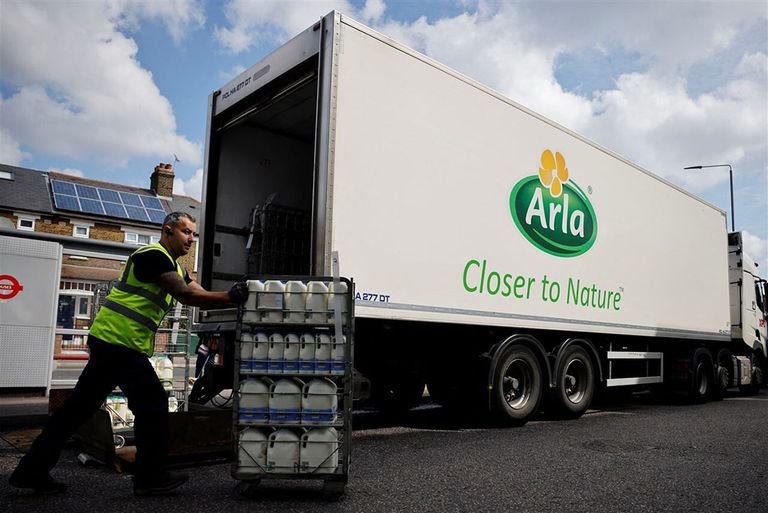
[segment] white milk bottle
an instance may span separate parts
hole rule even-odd
[[[285,286],[280,280],[269,280],[264,283],[264,290],[260,295],[260,301],[259,305],[262,311],[262,322],[271,323],[281,323],[283,320],[283,309]]]
[[[121,422],[117,414],[117,410],[116,397],[110,395],[105,402],[106,409],[109,415],[111,422],[113,428],[118,427]]]
[[[126,412],[125,423],[126,427],[133,427],[134,423],[135,417],[132,411],[128,408],[127,407]]]
[[[240,339],[240,371],[252,371],[253,367],[254,333],[242,332]]]
[[[243,308],[243,322],[248,323],[256,323],[261,322],[262,318],[261,312],[257,311],[257,306],[258,294],[264,290],[264,283],[258,280],[248,280],[247,283],[249,294]]]
[[[240,383],[238,419],[243,422],[266,423],[269,419],[269,401],[271,380],[250,378]]]
[[[299,366],[300,340],[299,336],[293,333],[285,334],[284,341],[284,373],[297,373]]]
[[[315,367],[315,374],[330,374],[331,344],[331,339],[329,334],[325,333],[321,333],[317,335],[317,341],[315,358],[316,362]]]
[[[345,352],[346,336],[333,336],[331,340],[331,374],[343,374],[345,370]]]
[[[314,379],[304,386],[302,397],[302,423],[333,422],[337,419],[338,404],[337,387],[335,383],[328,379]]]
[[[338,466],[338,431],[334,428],[331,427],[327,428],[318,428],[312,429],[306,433],[301,437],[300,460],[300,467],[302,472],[311,472],[315,471],[324,472],[332,472],[336,470]]]
[[[329,290],[327,307],[328,313],[328,322],[333,323],[335,322],[335,313],[337,309],[337,306],[341,306],[339,310],[342,315],[342,323],[344,323],[344,317],[348,311],[348,307],[347,303],[348,299],[347,294],[348,287],[346,282],[331,282],[329,285]],[[336,305],[338,301],[341,305]]]
[[[305,315],[307,287],[302,281],[288,281],[285,286],[284,302],[285,316],[285,322],[296,323],[303,323],[305,320]]]
[[[288,429],[280,429],[270,434],[268,441],[267,456],[267,469],[272,472],[277,473],[293,473],[297,472],[299,464],[300,449],[299,444],[299,435]]]
[[[254,428],[247,428],[239,433],[238,438],[239,443],[238,460],[238,471],[243,472],[248,472],[261,473],[265,472],[267,456],[267,437],[261,430]]]
[[[268,371],[272,374],[279,374],[284,372],[284,357],[285,343],[283,335],[279,333],[274,332],[269,335],[268,366]]]
[[[169,390],[173,388],[173,363],[168,356],[164,356],[156,358],[156,371],[161,383],[166,390]]]
[[[251,369],[255,372],[265,372],[268,370],[269,350],[269,338],[266,332],[257,332],[253,334],[253,346],[251,360]]]
[[[300,420],[302,393],[303,384],[298,380],[280,379],[273,383],[270,388],[269,399],[269,414],[271,422],[285,424],[299,424]]]
[[[323,324],[327,323],[327,304],[328,288],[325,283],[316,281],[310,281],[307,286],[306,304],[307,316],[306,322],[312,324]]]
[[[311,333],[303,333],[300,338],[299,363],[299,372],[303,374],[311,374],[315,372],[315,368],[316,362],[315,358],[317,341],[315,335]]]

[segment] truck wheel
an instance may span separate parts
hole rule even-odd
[[[690,401],[694,403],[701,403],[705,402],[711,397],[714,386],[714,368],[711,362],[711,356],[708,350],[700,348],[695,351],[691,360],[693,364],[689,372],[689,377],[688,396]]]
[[[732,378],[731,374],[732,362],[732,356],[730,351],[726,349],[720,349],[717,354],[717,364],[715,376],[715,384],[713,388],[713,400],[722,400],[730,384]]]
[[[588,409],[594,396],[595,382],[593,363],[584,348],[574,345],[568,347],[563,354],[560,365],[556,372],[557,385],[553,393],[552,402],[560,417],[571,418],[578,418]]]
[[[542,397],[543,385],[541,366],[533,351],[525,346],[513,345],[507,349],[494,373],[492,396],[492,404],[496,418],[505,424],[518,426],[525,424],[536,412]]]

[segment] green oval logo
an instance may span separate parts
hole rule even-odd
[[[597,233],[597,219],[590,201],[577,184],[569,180],[562,156],[557,153],[558,169],[561,159],[564,171],[560,174],[566,179],[562,181],[555,179],[556,183],[554,187],[544,185],[545,180],[552,184],[551,173],[556,172],[544,165],[538,176],[530,176],[519,181],[511,191],[509,202],[510,212],[517,227],[530,243],[547,253],[560,257],[573,257],[583,254],[591,248],[595,241]],[[545,155],[553,156],[547,149],[542,158],[542,163],[546,162]]]

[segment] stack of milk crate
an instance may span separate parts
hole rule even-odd
[[[310,277],[285,280],[271,279],[248,281],[249,297],[239,312],[236,333],[237,338],[233,442],[236,451],[232,471],[233,477],[242,483],[257,483],[263,478],[320,478],[343,487],[347,480],[351,437],[351,382],[353,327],[353,283],[347,279]]]

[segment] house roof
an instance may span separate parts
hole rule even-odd
[[[200,227],[202,214],[201,202],[191,197],[179,195],[173,195],[172,201],[168,202],[171,209],[170,211],[177,212],[185,212],[191,215],[197,219],[198,228]]]
[[[53,172],[46,172],[0,164],[0,171],[6,171],[12,174],[12,180],[0,180],[0,209],[47,215],[60,215],[64,217],[106,222],[127,226],[157,227],[157,223],[153,223],[70,210],[58,209],[53,202],[50,180],[58,180],[142,195],[156,197],[161,203],[166,213],[177,211],[184,211],[200,218],[201,206],[199,201],[191,197],[175,195],[171,198],[157,196],[151,189],[131,186]]]
[[[53,207],[49,191],[47,174],[41,171],[0,164],[0,171],[5,171],[11,174],[11,180],[0,179],[0,207],[8,210],[44,214],[53,214]]]

